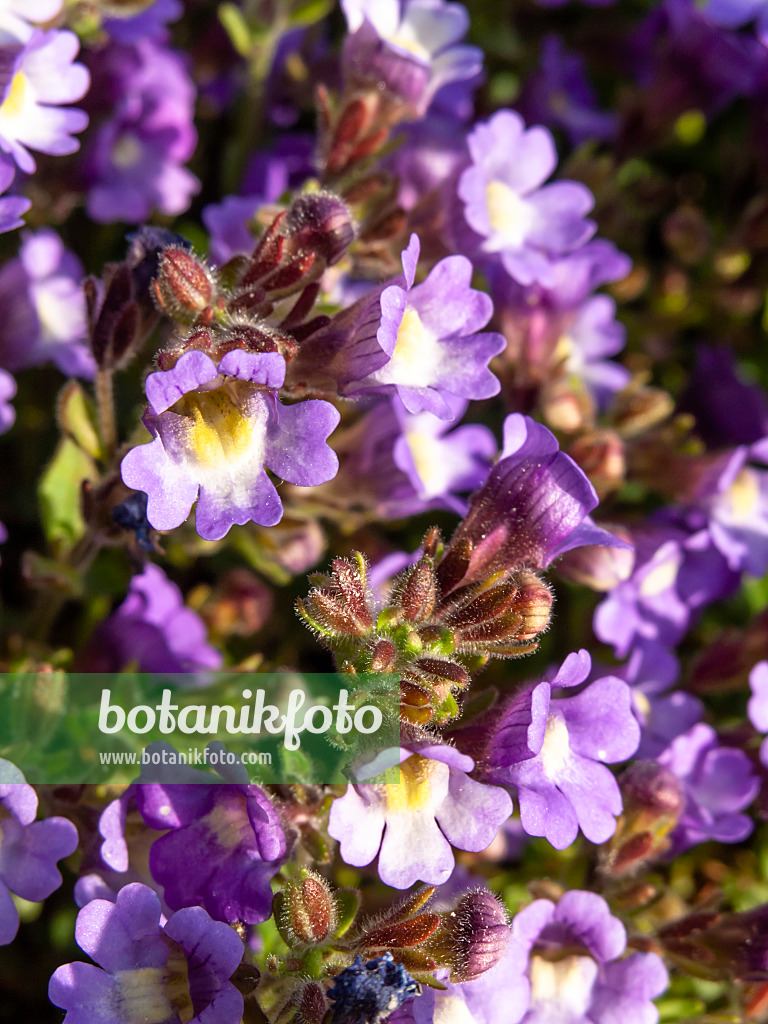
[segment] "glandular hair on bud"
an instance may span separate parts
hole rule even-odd
[[[172,318],[188,321],[210,304],[214,297],[214,288],[210,273],[204,264],[185,249],[180,247],[170,246],[163,250],[159,262],[159,268],[154,283],[154,295],[160,309]]]
[[[453,911],[443,915],[443,936],[440,944],[451,966],[451,982],[464,982],[473,980],[492,968],[501,960],[507,948],[511,934],[505,908],[493,894],[485,889],[463,895]]]
[[[331,935],[335,928],[337,919],[336,904],[327,882],[320,875],[307,869],[302,869],[298,877],[290,881],[283,892],[282,909],[283,919],[282,923],[285,931],[295,938],[297,944],[310,946],[320,944]]]
[[[553,595],[548,585],[534,573],[522,571],[513,578],[518,588],[518,594],[513,605],[514,611],[521,615],[522,622],[516,637],[520,642],[533,639],[546,629],[550,620],[553,601]]]

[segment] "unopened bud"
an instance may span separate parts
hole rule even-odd
[[[612,412],[612,420],[621,436],[625,438],[634,438],[648,431],[669,417],[674,412],[674,401],[666,391],[648,386],[642,383],[631,385],[615,397]]]
[[[343,200],[327,191],[299,196],[290,207],[283,228],[289,240],[289,250],[294,251],[312,251],[322,257],[328,267],[335,264],[343,255],[355,237],[351,212]]]
[[[308,1024],[322,1024],[328,1008],[328,1003],[322,988],[317,982],[310,982],[305,985],[298,998],[298,1005],[299,1021]]]
[[[409,621],[414,622],[422,621],[430,617],[435,605],[437,593],[435,575],[431,559],[423,557],[410,571],[401,591],[400,602],[405,618]]]
[[[202,616],[211,631],[221,636],[249,636],[261,629],[268,619],[271,612],[273,600],[271,591],[254,575],[246,569],[234,569],[225,575],[201,609]]]
[[[558,572],[566,578],[600,592],[607,592],[631,576],[635,560],[634,549],[614,547],[587,545],[567,552],[558,560]],[[601,523],[602,527],[628,543],[632,542],[631,534],[622,527],[613,524]]]
[[[496,897],[488,891],[481,890],[463,895],[453,911],[442,915],[441,929],[427,948],[433,955],[447,961],[451,968],[450,981],[455,982],[467,982],[475,979],[498,964],[507,949],[511,934],[505,909]]]
[[[611,430],[598,430],[578,438],[569,448],[569,454],[587,475],[601,499],[624,484],[626,472],[625,445],[618,433]]]
[[[547,584],[533,573],[523,572],[516,575],[514,580],[518,588],[518,595],[514,604],[514,610],[522,616],[522,624],[516,636],[517,641],[532,640],[547,628],[550,620],[553,601],[553,595]]]
[[[297,879],[290,881],[282,893],[277,910],[282,928],[293,940],[292,946],[301,945],[312,946],[322,943],[334,930],[337,916],[335,903],[327,882],[320,876],[306,869],[302,869]]]
[[[688,973],[715,980],[768,981],[768,904],[743,913],[696,913],[661,928],[656,935],[667,954]]]
[[[214,289],[210,273],[202,262],[184,248],[172,246],[163,250],[160,259],[158,273],[153,283],[153,292],[159,308],[170,317],[185,323],[191,323],[202,310],[212,303],[214,296]]]

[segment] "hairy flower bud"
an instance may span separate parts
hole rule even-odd
[[[291,946],[312,946],[322,943],[334,930],[337,918],[336,905],[327,882],[320,875],[303,868],[298,877],[288,883],[276,902],[276,911],[281,929],[291,940]]]
[[[424,557],[411,569],[400,591],[399,602],[406,620],[413,622],[418,622],[429,618],[435,606],[437,594],[437,586],[431,558]]]
[[[452,982],[465,982],[473,980],[492,968],[501,960],[507,948],[511,934],[505,909],[498,899],[488,891],[481,890],[463,895],[453,911],[442,915],[441,929],[427,948],[434,954],[447,961],[451,968],[450,978]]]
[[[768,904],[743,913],[695,913],[661,928],[656,935],[666,953],[688,973],[715,980],[768,981]]]
[[[159,309],[173,319],[185,323],[192,323],[199,313],[214,301],[215,295],[212,275],[203,262],[185,249],[177,246],[171,246],[163,250],[160,257],[159,270],[152,287],[154,297]]]

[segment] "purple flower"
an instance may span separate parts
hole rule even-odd
[[[88,671],[118,671],[134,663],[140,672],[181,673],[220,668],[222,661],[221,653],[207,643],[205,624],[195,612],[185,606],[182,594],[178,587],[168,579],[159,567],[149,563],[142,572],[132,578],[126,599],[114,613],[97,629],[85,658]]]
[[[364,378],[346,388],[346,394],[397,394],[409,413],[430,412],[443,419],[452,419],[452,409],[447,396],[475,399],[489,398],[499,393],[500,383],[487,367],[490,359],[504,349],[506,342],[498,333],[475,333],[487,323],[493,312],[492,302],[486,294],[471,288],[472,264],[464,256],[452,256],[439,261],[421,285],[413,286],[420,248],[418,237],[412,234],[408,248],[402,254],[405,287],[395,283],[381,292],[381,320],[375,335],[381,352],[377,359],[378,366]]]
[[[768,46],[768,0],[707,0],[698,6],[700,13],[719,26],[730,29],[738,27],[750,21],[756,20],[757,35],[764,44]]]
[[[763,389],[742,376],[731,351],[726,348],[697,343],[695,366],[689,378],[689,385],[679,401],[679,408],[696,416],[696,431],[710,448],[721,448],[727,446],[750,445],[761,440],[768,435],[768,399]]]
[[[183,166],[195,149],[197,136],[193,121],[195,89],[178,54],[146,38],[134,46],[112,45],[103,57],[94,86],[100,104],[111,98],[107,118],[97,130],[87,153],[85,171],[88,186],[87,209],[89,216],[100,222],[126,221],[136,223],[147,219],[153,209],[170,216],[185,211],[199,187],[199,181]]]
[[[6,196],[0,198],[0,234],[12,230],[23,224],[22,216],[31,208],[31,201],[23,196]],[[15,177],[15,168],[13,163],[6,158],[0,158],[0,195],[10,187]]]
[[[278,353],[253,354],[233,349],[216,364],[203,351],[186,351],[171,370],[152,373],[145,384],[150,407],[143,419],[154,441],[131,450],[122,461],[122,476],[127,486],[148,493],[147,519],[158,530],[172,530],[186,520],[199,493],[196,517],[197,533],[206,540],[221,539],[233,525],[253,521],[266,526],[276,525],[282,516],[282,503],[264,467],[298,486],[311,486],[331,480],[338,470],[337,457],[324,441],[339,422],[339,412],[328,402],[313,400],[290,406],[281,405],[276,394],[285,378],[285,362]]]
[[[68,819],[56,816],[36,822],[38,799],[34,788],[26,783],[21,772],[7,760],[0,759],[0,896],[0,945],[8,944],[15,938],[19,925],[19,915],[11,895],[15,894],[23,899],[35,902],[43,901],[61,885],[62,879],[56,865],[57,861],[72,854],[78,845],[78,831]]]
[[[84,130],[88,123],[88,116],[79,109],[56,109],[83,98],[91,81],[87,68],[74,62],[79,49],[79,39],[72,32],[35,30],[24,44],[8,44],[0,49],[0,149],[9,154],[24,173],[34,173],[36,165],[29,149],[53,155],[64,155],[78,151],[79,143],[73,136]]]
[[[684,734],[674,739],[667,749],[658,758],[659,763],[670,769],[684,784],[686,799],[685,809],[671,837],[673,855],[697,844],[709,840],[731,843],[741,842],[751,834],[754,826],[751,818],[742,812],[756,796],[760,787],[759,779],[754,775],[749,757],[739,749],[721,746],[714,729],[700,722]]]
[[[749,719],[755,728],[762,733],[768,733],[768,662],[760,661],[751,671],[749,677],[749,683],[752,694],[748,703],[747,711]],[[768,736],[760,747],[760,759],[763,764],[768,766]]]
[[[0,434],[4,433],[11,428],[15,420],[15,411],[10,402],[16,394],[16,383],[12,375],[3,369],[0,369]]]
[[[503,266],[514,279],[525,286],[537,282],[547,287],[555,283],[550,258],[568,253],[584,244],[594,234],[595,224],[584,217],[593,207],[593,196],[583,184],[566,181],[540,187],[555,169],[557,156],[551,134],[540,125],[526,130],[523,119],[515,111],[503,110],[477,126],[467,139],[473,164],[459,178],[458,195],[465,205],[464,214],[469,225],[482,239],[482,251],[500,254]]]
[[[550,682],[542,682],[512,699],[495,718],[495,724],[484,755],[491,780],[518,786],[522,826],[529,835],[544,836],[556,849],[563,849],[574,841],[580,828],[589,841],[601,844],[613,835],[622,806],[620,791],[612,772],[602,764],[627,760],[636,751],[641,733],[632,713],[630,688],[614,675],[596,679],[574,696],[553,698],[553,688],[578,686],[586,681],[592,665],[587,650],[569,655]]]
[[[516,567],[544,569],[562,553],[584,545],[627,547],[625,542],[597,526],[587,514],[598,505],[597,495],[587,477],[567,454],[560,452],[557,440],[548,429],[527,416],[512,414],[506,418],[504,425],[504,445],[501,458],[492,469],[485,484],[471,499],[469,512],[454,535],[443,563],[445,575],[452,551],[468,543],[471,551],[464,573],[453,585],[465,585],[488,577],[501,570]]]
[[[651,1001],[666,989],[668,978],[662,959],[654,953],[633,953],[619,960],[626,948],[626,931],[603,898],[592,892],[572,890],[565,893],[556,904],[546,899],[536,900],[517,914],[512,923],[512,938],[529,956],[527,975],[530,986],[529,1010],[522,1018],[522,1024],[550,1024],[555,1021],[570,1024],[612,1024],[619,1021],[634,1024],[657,1024],[658,1012]]]
[[[482,68],[482,52],[477,47],[460,44],[469,27],[469,15],[462,5],[441,0],[341,0],[351,35],[345,45],[345,62],[367,74],[374,73],[396,91],[421,114],[425,112],[436,92],[446,84],[473,78]],[[378,51],[375,44],[380,41],[384,44],[384,52]]]
[[[342,859],[354,866],[366,866],[379,854],[378,871],[383,883],[404,890],[418,880],[437,885],[447,880],[455,866],[452,847],[477,852],[486,849],[494,839],[500,826],[512,813],[512,801],[503,789],[479,783],[468,776],[474,768],[474,761],[448,745],[431,744],[383,752],[362,772],[358,770],[358,778],[375,776],[386,763],[400,763],[400,782],[383,785],[363,782],[349,785],[344,796],[334,801],[329,818],[329,834],[339,841]]]
[[[150,828],[169,831],[154,842],[150,851],[149,866],[154,880],[164,887],[164,899],[171,909],[200,905],[215,919],[232,923],[239,921],[252,923],[264,921],[271,916],[272,899],[270,880],[277,872],[286,854],[286,839],[279,817],[268,796],[257,785],[174,785],[149,783],[137,786],[137,797],[142,817]]]
[[[358,446],[348,450],[335,486],[342,490],[349,485],[359,504],[372,507],[381,518],[400,518],[434,508],[444,508],[462,515],[468,504],[455,493],[475,490],[486,478],[491,461],[497,450],[494,435],[484,426],[471,424],[448,431],[452,424],[427,412],[412,415],[407,413],[398,399],[394,398],[391,402],[378,403],[360,422],[355,430]],[[464,399],[450,399],[456,421],[460,419],[466,407]]]
[[[181,0],[153,0],[148,8],[129,17],[123,16],[104,18],[102,26],[112,39],[123,44],[137,43],[145,37],[160,42],[168,37],[167,23],[177,19],[183,14],[183,6]]]
[[[243,945],[237,934],[227,925],[212,920],[200,906],[182,909],[161,925],[161,908],[157,895],[142,883],[133,883],[120,890],[115,903],[97,898],[78,912],[74,935],[79,946],[101,966],[79,962],[59,966],[50,980],[48,994],[53,1004],[66,1010],[65,1024],[133,1024],[140,1020],[171,1021],[185,1020],[189,1024],[239,1024],[243,1010],[243,998],[229,980],[243,958]]]
[[[561,38],[554,35],[548,35],[543,39],[538,68],[527,80],[517,105],[528,122],[541,123],[553,128],[562,128],[575,147],[590,139],[609,140],[615,134],[618,121],[616,115],[598,109],[596,94],[587,76],[583,57],[566,49]]]
[[[667,647],[676,645],[685,633],[696,611],[703,606],[730,593],[738,583],[738,576],[731,570],[706,529],[693,533],[672,525],[653,522],[648,529],[632,531],[636,554],[635,568],[631,576],[614,588],[597,608],[594,620],[594,630],[599,639],[613,646],[618,657],[625,657],[637,640],[650,640]]]
[[[4,315],[5,331],[0,347],[2,363],[13,371],[52,360],[64,374],[91,379],[95,372],[95,363],[85,340],[87,331],[84,294],[82,289],[83,267],[76,255],[64,247],[58,235],[50,229],[42,229],[36,232],[24,234],[18,258],[7,261],[0,269],[0,308]]]

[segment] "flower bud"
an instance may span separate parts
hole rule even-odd
[[[422,558],[411,570],[402,588],[399,599],[405,618],[409,621],[414,622],[422,621],[430,617],[435,605],[437,593],[435,576],[431,558]]]
[[[162,251],[158,272],[151,289],[159,309],[173,319],[186,323],[191,323],[201,311],[211,304],[215,297],[214,287],[211,274],[202,262],[184,248],[170,246]]]
[[[550,620],[553,595],[547,584],[533,573],[524,572],[515,575],[514,579],[518,587],[518,595],[514,604],[514,610],[522,616],[522,624],[516,635],[516,640],[523,641],[532,640],[547,628]]]
[[[201,610],[201,615],[211,631],[221,637],[234,636],[250,636],[262,628],[268,619],[272,609],[273,600],[272,593],[255,575],[245,569],[234,569],[225,575],[206,601]]]
[[[355,236],[351,212],[343,200],[328,191],[298,196],[289,208],[283,229],[289,239],[288,249],[295,252],[312,251],[322,257],[327,266],[332,266],[343,256]]]
[[[467,982],[475,979],[498,964],[506,951],[511,934],[505,909],[493,894],[483,889],[463,895],[452,912],[442,915],[441,931],[435,936],[435,942],[428,945],[429,951],[447,961],[451,968],[450,981],[455,982]]]
[[[602,500],[605,496],[623,485],[626,473],[625,445],[619,434],[611,430],[598,430],[579,438],[569,447],[569,454],[587,475]]]
[[[337,917],[335,902],[327,883],[320,875],[302,868],[297,879],[290,881],[280,896],[279,904],[276,908],[283,931],[293,939],[292,946],[302,945],[311,946],[322,943],[334,930]]]
[[[600,592],[607,592],[631,576],[635,560],[635,552],[628,548],[587,545],[567,552],[558,560],[558,572],[572,581],[589,587]],[[614,524],[601,523],[600,525],[618,537],[631,543],[631,534],[623,528]]]
[[[696,913],[661,928],[657,935],[666,953],[688,973],[715,980],[768,981],[768,904],[743,913]]]

